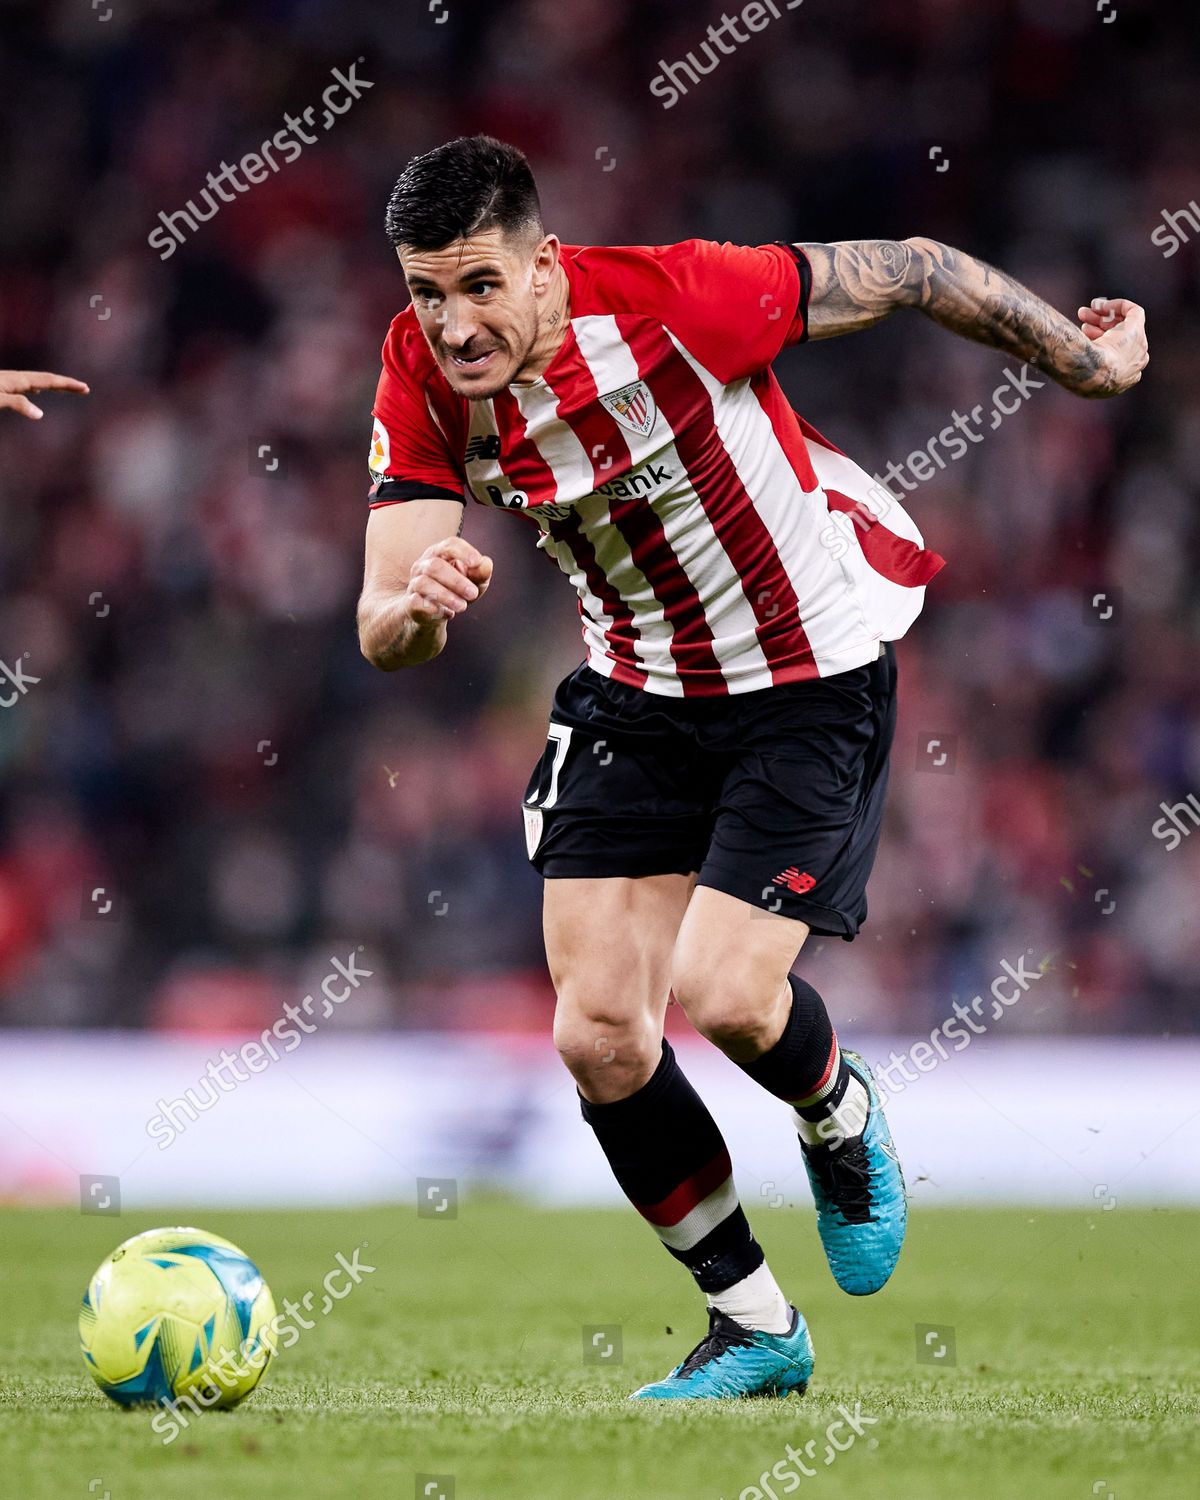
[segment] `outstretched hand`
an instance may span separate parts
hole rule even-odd
[[[8,408],[19,412],[33,420],[41,419],[44,415],[43,410],[26,398],[26,393],[50,390],[59,390],[88,395],[90,389],[85,383],[73,378],[49,372],[0,370],[0,409]]]

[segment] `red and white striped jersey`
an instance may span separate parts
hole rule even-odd
[[[751,247],[694,240],[663,247],[562,247],[570,291],[570,323],[562,344],[542,377],[475,403],[455,394],[439,369],[410,306],[393,321],[384,347],[372,445],[373,507],[429,496],[470,497],[532,521],[541,531],[538,542],[576,586],[588,662],[597,672],[650,692],[674,697],[734,694],[844,671],[876,659],[883,641],[900,638],[922,608],[924,586],[942,565],[895,498],[793,412],[769,366],[782,348],[805,339],[810,268],[802,252],[785,243]]]

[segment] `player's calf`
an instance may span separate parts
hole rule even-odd
[[[738,1200],[729,1154],[714,1119],[679,1068],[669,1043],[662,1041],[660,1062],[649,1081],[629,1097],[602,1104],[581,1099],[582,1114],[592,1127],[622,1189],[671,1254],[689,1270],[709,1302],[710,1332],[691,1355],[662,1381],[642,1389],[637,1395],[697,1398],[786,1393],[804,1389],[812,1370],[812,1351],[804,1321],[779,1289]]]
[[[579,1086],[581,1108],[622,1189],[671,1255],[685,1266],[706,1296],[712,1321],[707,1339],[662,1384],[670,1396],[721,1396],[801,1390],[812,1369],[807,1329],[774,1280],[738,1200],[728,1151],[712,1116],[683,1073],[662,1034],[672,949],[692,885],[687,876],[548,881],[546,912],[547,957],[558,997],[555,1043]]]
[[[876,1292],[888,1281],[898,1259],[906,1231],[907,1204],[902,1171],[870,1072],[861,1058],[841,1050],[822,997],[805,981],[791,974],[780,998],[762,1009],[773,1018],[768,1033],[776,1039],[750,1056],[747,1050],[766,1030],[734,1022],[746,1012],[745,986],[724,1015],[716,1002],[691,1007],[704,1018],[703,1031],[768,1092],[790,1105],[817,1208],[819,1234],[835,1279],[843,1289],[857,1296]],[[720,983],[720,973],[706,977],[706,988]],[[774,1018],[783,1010],[782,1025]]]

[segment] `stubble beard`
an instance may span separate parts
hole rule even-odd
[[[501,377],[492,386],[475,386],[469,390],[460,389],[451,382],[457,394],[473,402],[478,402],[490,400],[501,394],[517,378],[529,359],[536,343],[538,331],[535,327],[533,334],[529,336],[517,361],[509,373]]]

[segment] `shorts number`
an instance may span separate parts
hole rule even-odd
[[[567,754],[573,730],[571,726],[555,724],[550,722],[547,733],[550,741],[555,743],[555,752],[551,767],[550,784],[545,800],[539,804],[536,796],[527,806],[539,806],[548,810],[556,804],[559,788],[559,774]]]

